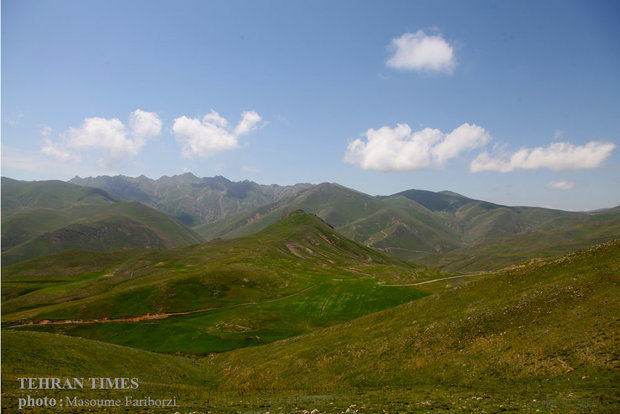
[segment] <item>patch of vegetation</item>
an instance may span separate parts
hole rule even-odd
[[[486,389],[501,390],[494,398],[510,398],[515,388],[532,387],[538,395],[560,393],[565,399],[570,394],[588,394],[593,401],[597,391],[603,395],[602,399],[618,404],[616,385],[619,379],[617,352],[619,342],[615,298],[620,297],[620,287],[617,276],[620,271],[620,240],[556,259],[537,263],[507,272],[487,276],[461,287],[317,332],[250,350],[240,349],[209,358],[208,373],[226,389],[314,389],[318,392],[332,392],[336,390],[381,387],[431,389],[439,384],[449,385],[474,392]]]
[[[173,316],[160,320],[146,320],[139,322],[118,322],[29,326],[17,329],[52,332],[98,340],[158,352],[182,352],[188,354],[207,354],[213,352],[221,352],[247,346],[259,345],[300,335],[321,328],[344,322],[426,296],[426,292],[410,287],[384,286],[373,279],[340,279],[326,281],[286,296],[255,302],[240,303],[210,310],[183,315]]]
[[[204,354],[280,340],[346,321],[422,297],[427,293],[412,286],[385,286],[389,284],[411,283],[446,276],[438,271],[415,266],[346,239],[317,217],[296,210],[271,227],[248,238],[216,241],[205,245],[157,251],[122,251],[115,259],[112,253],[89,253],[90,260],[68,259],[67,252],[7,267],[3,276],[7,284],[3,306],[3,322],[19,329],[47,331],[83,337],[155,351]],[[43,320],[59,321],[63,323],[37,324]]]
[[[124,247],[131,248],[165,248],[200,243],[203,239],[174,218],[137,202],[125,202],[99,189],[82,187],[58,181],[24,182],[2,178],[2,262],[3,266],[61,251],[78,248],[93,251]]]

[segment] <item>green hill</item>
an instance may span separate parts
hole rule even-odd
[[[52,209],[56,210],[71,207],[77,205],[103,205],[117,203],[120,199],[101,190],[93,188],[84,188],[71,185],[61,181],[39,181],[29,182],[14,180],[6,177],[2,177],[2,217],[8,216],[27,208],[33,209],[37,208]]]
[[[456,403],[471,408],[494,401],[496,408],[554,411],[570,411],[578,406],[600,412],[619,406],[617,388],[620,378],[617,361],[618,338],[617,299],[620,295],[618,280],[620,257],[620,239],[565,256],[482,278],[463,287],[367,316],[348,323],[251,350],[243,349],[219,355],[209,360],[207,370],[211,379],[224,388],[313,390],[321,394],[354,389],[383,389],[390,396],[390,389],[426,394],[428,399],[439,389],[447,395],[457,389],[482,398]],[[431,401],[430,408],[441,408]]]
[[[252,234],[264,228],[292,210],[301,209],[317,215],[332,225],[345,236],[365,245],[397,256],[406,260],[440,266],[453,271],[473,271],[497,269],[537,257],[544,251],[545,257],[569,252],[620,236],[620,215],[615,209],[593,213],[582,213],[531,207],[510,207],[468,198],[455,193],[411,190],[387,197],[372,197],[335,184],[324,183],[277,202],[222,220],[196,227],[196,231],[208,239],[218,237],[231,238]],[[536,247],[532,248],[534,239]]]
[[[387,284],[416,282],[443,276],[437,271],[412,265],[347,239],[317,217],[296,210],[268,228],[252,236],[233,240],[216,240],[208,244],[175,249],[148,251],[125,251],[79,254],[74,251],[52,255],[6,267],[3,272],[3,323],[13,325],[23,325],[21,329],[53,331],[155,351],[200,354],[271,342],[351,319],[425,296],[429,293],[412,286],[403,287],[383,286]],[[67,320],[75,323],[38,324],[43,320]]]
[[[300,336],[256,347],[233,350],[198,359],[164,355],[83,339],[43,333],[3,330],[3,407],[13,407],[24,392],[17,389],[15,378],[26,373],[36,376],[86,376],[135,377],[140,379],[141,389],[153,398],[178,398],[181,412],[199,409],[225,413],[248,412],[347,412],[535,412],[614,413],[620,406],[619,393],[617,299],[620,295],[617,275],[620,270],[620,239],[591,248],[507,271],[485,275],[470,283],[439,290],[433,295]],[[318,226],[322,233],[329,228],[307,217],[293,216],[287,219],[307,229]],[[271,236],[293,237],[286,230],[288,224],[261,238],[269,245]],[[120,392],[96,393],[87,390],[78,394],[90,398],[111,398]],[[433,290],[447,282],[443,280],[425,285]],[[111,262],[110,256],[99,258],[100,265]],[[55,391],[50,394],[61,398],[67,392]],[[81,266],[75,259],[71,264],[77,269]],[[168,328],[167,335],[177,334]]]
[[[200,243],[202,238],[176,220],[158,211],[136,202],[125,202],[99,189],[82,187],[58,181],[25,182],[2,178],[2,264],[6,265],[20,261],[72,248],[79,248],[91,250],[103,250],[120,247],[139,248],[163,248]]]
[[[340,231],[343,235],[368,246],[381,248],[393,254],[400,250],[429,253],[435,251],[437,244],[443,243],[447,246],[455,246],[456,242],[448,229],[444,228],[442,221],[423,207],[409,210],[382,201],[364,194],[336,184],[323,183],[277,203],[259,208],[215,223],[199,226],[194,229],[206,238],[221,237],[237,237],[254,233],[276,221],[285,214],[296,209],[301,209],[317,215]]]
[[[275,222],[288,213],[300,209],[317,215],[336,228],[374,213],[382,208],[382,203],[367,195],[336,184],[324,183],[275,203],[260,207],[211,224],[206,224],[195,227],[196,231],[208,239],[219,237],[231,238],[250,235],[262,229]]]
[[[67,407],[67,398],[71,399],[75,398],[88,400],[115,399],[119,398],[124,401],[126,394],[137,399],[147,395],[157,398],[177,398],[177,404],[187,410],[200,408],[209,395],[205,388],[207,384],[202,369],[195,360],[167,355],[163,355],[101,342],[37,332],[16,332],[4,330],[2,334],[2,412],[47,412],[64,409],[60,407],[34,408],[19,409],[19,398],[25,398],[29,395],[33,398],[54,398],[57,402],[62,401],[65,412],[118,412],[118,409],[99,407]],[[25,376],[40,378],[85,378],[85,388],[74,390],[19,390],[19,379]],[[90,378],[136,378],[140,387],[125,394],[123,390],[92,390],[88,384]],[[127,411],[134,412],[153,412],[153,408],[130,407]],[[202,394],[203,400],[193,399]]]
[[[411,189],[389,196],[373,197],[336,184],[325,183],[317,185],[299,184],[292,186],[265,186],[247,181],[233,182],[221,177],[199,178],[189,174],[153,180],[143,176],[135,178],[121,176],[107,177],[74,178],[71,182],[103,189],[117,196],[142,202],[178,218],[206,239],[243,237],[260,231],[290,212],[299,209],[318,215],[345,236],[365,245],[397,256],[405,260],[443,266],[450,270],[475,271],[503,268],[539,256],[523,242],[530,234],[530,240],[546,239],[548,232],[564,236],[550,238],[548,244],[541,247],[551,255],[565,253],[619,236],[620,214],[613,210],[606,211],[609,229],[596,227],[602,220],[590,217],[600,213],[569,212],[542,208],[505,206],[471,198],[449,191],[436,192]],[[492,252],[488,249],[495,245],[505,246],[505,251]],[[570,235],[580,233],[579,239]],[[514,244],[509,240],[515,236]]]

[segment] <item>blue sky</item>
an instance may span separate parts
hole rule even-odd
[[[3,0],[2,5],[2,175],[24,180],[69,179],[76,175],[145,175],[153,178],[190,172],[200,176],[222,175],[234,181],[247,179],[264,184],[280,184],[334,182],[377,196],[409,189],[450,190],[472,197],[505,204],[543,206],[573,210],[586,210],[620,205],[620,154],[620,5],[613,1],[311,1],[53,1]]]

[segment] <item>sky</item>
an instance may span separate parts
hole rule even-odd
[[[615,1],[305,1],[3,0],[1,5],[2,175],[21,180],[43,180],[118,174],[156,178],[190,172],[200,177],[222,175],[233,181],[250,180],[262,184],[281,184],[334,182],[371,195],[387,195],[410,189],[449,190],[474,198],[503,204],[535,206],[585,211],[620,205],[620,5]]]

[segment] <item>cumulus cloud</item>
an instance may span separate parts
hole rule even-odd
[[[546,188],[552,190],[570,190],[574,187],[576,183],[571,181],[561,180],[557,181],[552,181],[548,183],[547,182]]]
[[[69,160],[80,162],[81,158],[76,154],[72,153],[68,150],[61,144],[53,142],[49,139],[44,139],[45,145],[41,149],[41,153],[45,155],[50,156],[59,160],[64,161],[71,161]]]
[[[393,51],[393,55],[386,61],[386,65],[391,68],[408,70],[427,71],[435,71],[447,73],[452,73],[455,65],[454,48],[440,35],[426,35],[421,29],[415,33],[406,33],[399,37],[392,39],[390,47]]]
[[[160,135],[162,124],[157,114],[138,109],[129,115],[129,129],[117,118],[108,119],[97,117],[85,118],[80,128],[71,127],[60,135],[60,142],[54,142],[46,138],[41,152],[61,160],[79,160],[80,156],[69,150],[82,150],[97,149],[105,151],[105,155],[100,160],[101,165],[108,167],[127,157],[135,157],[146,143],[147,139]]]
[[[526,148],[511,153],[500,148],[495,150],[495,155],[490,155],[486,150],[477,156],[470,165],[470,171],[474,172],[489,171],[510,172],[516,169],[528,169],[547,168],[554,171],[575,170],[600,167],[611,154],[617,145],[607,142],[591,141],[584,145],[575,145],[565,142],[555,142],[546,147]]]
[[[492,139],[490,134],[482,127],[465,123],[446,135],[445,139],[437,144],[433,149],[433,153],[439,163],[443,163],[445,160],[456,157],[460,153],[467,150],[483,146]]]
[[[256,129],[258,124],[262,119],[258,113],[254,111],[246,111],[242,113],[242,118],[235,128],[230,128],[226,119],[222,117],[216,112],[212,110],[209,114],[205,115],[202,119],[192,118],[182,116],[174,120],[173,129],[177,142],[181,144],[182,148],[182,155],[187,158],[198,157],[205,157],[210,156],[222,151],[233,149],[239,147],[239,137],[248,134]]]
[[[129,125],[132,131],[135,140],[143,142],[150,137],[154,137],[160,134],[162,126],[162,123],[156,113],[146,112],[139,109],[131,113],[130,116]]]
[[[239,123],[235,129],[235,134],[236,136],[247,134],[251,132],[257,128],[257,124],[263,119],[254,111],[244,111],[242,114],[242,119]]]
[[[366,139],[358,138],[349,144],[344,158],[345,162],[359,165],[362,169],[386,172],[391,171],[411,171],[442,165],[449,159],[456,157],[462,152],[485,145],[491,138],[487,131],[483,128],[474,124],[465,123],[446,135],[438,129],[427,128],[413,132],[408,124],[397,124],[396,129],[385,126],[376,130],[371,128],[364,134]]]

